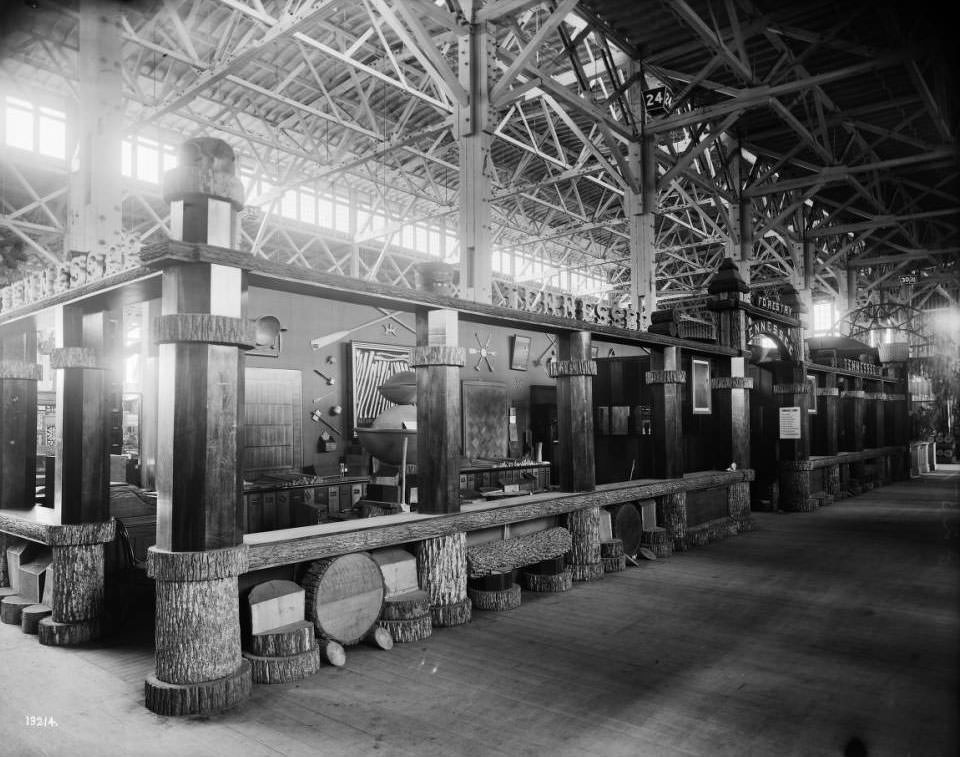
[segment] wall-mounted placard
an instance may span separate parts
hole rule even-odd
[[[784,407],[779,409],[779,437],[781,440],[802,439],[801,413],[801,407]]]

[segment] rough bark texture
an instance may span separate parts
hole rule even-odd
[[[319,648],[315,645],[314,647],[298,654],[281,656],[260,656],[244,653],[243,657],[250,665],[253,683],[270,684],[284,683],[291,681],[300,680],[316,673],[320,667],[320,657]]]
[[[316,647],[313,624],[309,621],[303,620],[284,627],[261,633],[251,635],[249,651],[252,655],[260,657],[276,657],[296,655],[304,653]]]
[[[601,560],[603,567],[604,573],[620,572],[626,569],[626,555],[621,555],[617,557],[602,557]]]
[[[21,621],[22,613],[25,608],[35,604],[34,600],[14,594],[6,597],[0,601],[0,622],[13,625],[20,625]]]
[[[10,585],[7,566],[6,551],[8,543],[11,537],[4,533],[0,532],[0,588],[9,587]]]
[[[642,532],[641,544],[650,549],[659,558],[665,558],[671,555],[672,549],[668,534],[665,528],[656,526]]]
[[[555,574],[541,574],[524,572],[522,575],[523,584],[523,588],[533,592],[550,593],[563,592],[571,589],[573,582],[571,570],[564,570],[563,572]]]
[[[476,577],[505,572],[522,566],[563,555],[572,549],[572,539],[570,532],[566,528],[557,527],[527,535],[478,545],[467,549],[469,577]]]
[[[42,619],[39,624],[39,643],[48,646],[74,646],[99,638],[101,631],[101,619],[97,618],[73,623],[57,623],[51,616]]]
[[[199,714],[210,714],[222,711],[236,705],[250,696],[252,686],[251,667],[249,662],[241,658],[238,668],[228,676],[191,685],[181,685],[164,682],[151,675],[145,680],[145,701],[147,708],[159,715],[176,716]]]
[[[521,587],[517,584],[512,584],[510,588],[502,591],[487,591],[468,589],[468,593],[474,607],[480,610],[502,611],[514,609],[521,605]]]
[[[602,540],[600,543],[601,558],[617,558],[625,555],[623,543],[621,539],[613,538],[615,539]]]
[[[24,608],[21,615],[21,631],[26,634],[37,635],[39,632],[39,624],[42,619],[50,616],[52,611],[48,606],[41,604],[35,604]]]
[[[420,590],[409,592],[389,597],[385,600],[379,619],[393,621],[418,619],[429,614],[430,604],[427,592]]]
[[[467,597],[460,601],[455,603],[445,605],[431,606],[431,618],[433,626],[442,627],[450,627],[469,623],[471,619],[471,600]]]
[[[683,551],[687,550],[686,537],[687,518],[686,505],[686,492],[682,491],[665,495],[657,499],[657,522],[663,523],[669,540],[674,551]]]
[[[448,536],[424,540],[418,545],[417,554],[418,583],[427,593],[432,607],[454,605],[461,602],[466,598],[467,580],[466,534],[461,532]]]
[[[421,617],[403,620],[379,620],[377,626],[389,632],[394,642],[399,643],[406,643],[423,640],[430,637],[432,633],[432,623],[429,613]]]
[[[575,564],[581,564],[586,565],[599,563],[600,557],[600,507],[590,507],[570,513],[566,516],[567,526],[572,536],[572,544],[570,552],[570,561]]]
[[[584,565],[575,563],[570,565],[573,581],[578,582],[586,582],[598,580],[602,578],[604,574],[603,563],[598,561],[597,563]]]
[[[810,471],[805,469],[794,470],[787,468],[782,468],[780,472],[781,492],[780,506],[782,510],[793,512],[809,512],[816,509],[816,501],[810,497]]]
[[[54,589],[51,608],[53,619],[61,623],[69,623],[99,618],[103,611],[104,585],[104,544],[59,545],[52,548]]]
[[[687,543],[691,546],[702,546],[739,533],[738,523],[730,518],[721,518],[689,528],[687,534]]]
[[[728,515],[738,522],[745,521],[750,519],[750,485],[746,482],[733,484],[728,487]]]
[[[237,576],[249,570],[247,546],[242,545],[234,547],[200,552],[170,552],[150,547],[147,554],[147,574],[158,581],[205,581]]]

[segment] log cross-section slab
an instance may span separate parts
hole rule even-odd
[[[506,572],[521,567],[564,555],[572,549],[572,538],[569,531],[561,526],[530,534],[469,547],[467,551],[469,574],[471,578]]]
[[[318,635],[345,645],[355,644],[362,640],[374,626],[381,613],[385,592],[383,577],[378,564],[366,553],[355,553],[334,558],[314,561],[300,581],[306,592],[306,617],[314,623]]]

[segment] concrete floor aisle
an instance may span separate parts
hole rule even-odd
[[[178,719],[156,717],[143,707],[143,679],[153,669],[150,618],[131,618],[119,637],[80,650],[46,648],[12,626],[0,626],[0,754],[14,757],[143,755],[403,755],[455,757],[459,755],[733,756],[844,755],[950,757],[958,753],[958,695],[960,466],[941,466],[937,472],[870,492],[808,514],[756,513],[756,532],[636,567],[558,595],[525,594],[521,608],[501,614],[476,612],[470,626],[436,630],[430,639],[384,652],[367,647],[350,648],[344,669],[325,667],[316,676],[295,684],[256,687],[249,702],[219,717]],[[53,719],[57,725],[27,725],[30,716]]]

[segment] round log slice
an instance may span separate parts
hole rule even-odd
[[[365,639],[368,645],[387,651],[393,648],[394,641],[391,634],[385,629],[376,624]]]
[[[468,594],[474,606],[479,610],[505,611],[517,608],[521,603],[521,587],[517,584],[512,584],[509,589],[503,590],[486,591],[468,588]]]
[[[656,557],[661,558],[669,557],[672,551],[668,533],[664,527],[652,527],[651,529],[642,531],[642,545],[650,549]]]
[[[0,621],[7,624],[20,625],[21,621],[22,612],[25,608],[35,604],[34,600],[25,598],[19,595],[11,595],[3,598],[0,602]]]
[[[468,590],[470,589],[488,592],[499,591],[508,591],[514,584],[514,572],[509,570],[504,572],[494,573],[479,577],[468,579]]]
[[[318,635],[345,645],[355,644],[362,640],[375,624],[380,615],[384,601],[385,587],[381,571],[376,562],[367,553],[354,553],[333,558],[314,561],[301,580],[306,592],[306,614],[316,627]]]
[[[614,539],[601,540],[600,544],[601,548],[601,558],[616,558],[624,555],[623,543],[621,539],[613,538]]]
[[[523,584],[523,588],[530,591],[543,593],[552,592],[554,593],[567,591],[572,588],[572,571],[568,569],[558,573],[529,573],[525,572],[522,574]]]
[[[621,555],[617,557],[602,557],[601,559],[605,573],[618,572],[625,570],[626,566],[626,555]]]
[[[42,604],[34,604],[27,607],[23,608],[21,615],[21,629],[24,633],[34,635],[39,634],[39,624],[42,619],[51,615],[52,611],[50,607]]]
[[[321,641],[320,647],[323,655],[328,663],[336,667],[344,667],[346,660],[346,654],[342,645],[335,641],[329,639],[325,639]]]
[[[430,605],[427,593],[421,589],[412,591],[386,598],[382,609],[380,619],[385,620],[397,621],[417,619],[429,614]]]
[[[611,521],[613,536],[622,541],[623,553],[632,556],[636,555],[641,543],[642,523],[640,512],[633,501],[611,508]]]
[[[316,648],[316,643],[314,635],[314,626],[311,621],[303,620],[275,629],[261,633],[250,635],[250,654],[259,657],[281,657],[302,654]],[[254,680],[256,680],[256,665],[254,664]]]
[[[422,640],[431,636],[432,630],[431,615],[427,614],[418,618],[399,620],[378,620],[378,627],[388,631],[395,643],[408,643]]]
[[[563,574],[566,570],[566,561],[565,557],[561,556],[560,557],[544,560],[534,564],[526,568],[525,572],[533,574],[552,575]]]

